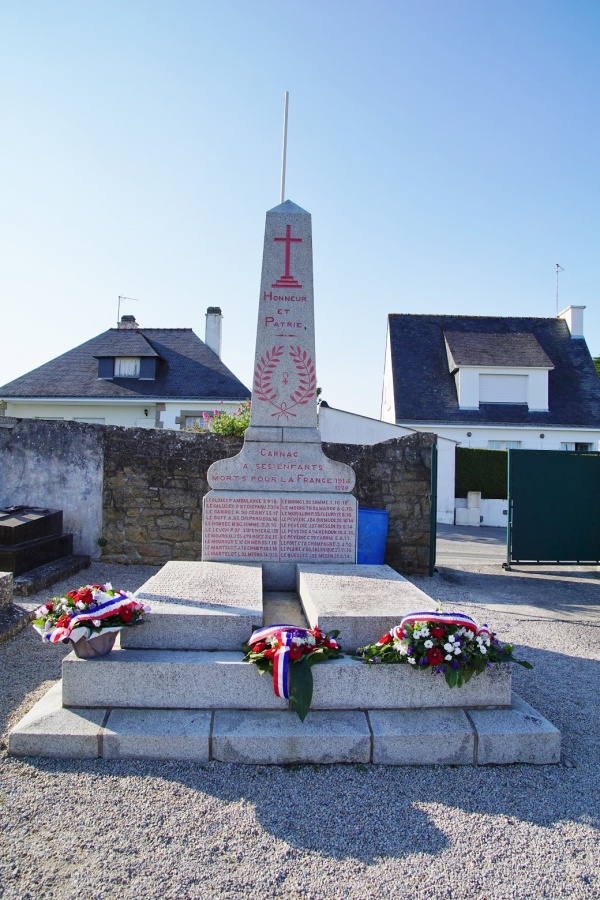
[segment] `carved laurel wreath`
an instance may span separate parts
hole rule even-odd
[[[316,393],[316,380],[315,367],[311,358],[300,346],[290,347],[289,354],[296,369],[298,380],[298,387],[293,393],[289,395],[290,403],[286,401],[278,401],[278,395],[272,384],[272,377],[283,356],[285,346],[281,345],[273,348],[262,356],[256,367],[254,382],[255,396],[259,399],[268,403],[274,407],[276,411],[272,413],[277,419],[295,417],[296,414],[290,411],[296,406],[305,405]]]

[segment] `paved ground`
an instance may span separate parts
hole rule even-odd
[[[555,565],[515,566],[509,572],[502,568],[506,553],[505,547],[506,533],[504,529],[487,527],[474,528],[438,525],[436,574],[432,580],[419,579],[419,586],[431,594],[437,581],[462,587],[471,600],[497,611],[509,612],[521,619],[551,619],[555,621],[583,621],[600,626],[600,566]]]

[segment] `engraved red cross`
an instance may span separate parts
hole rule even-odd
[[[291,225],[286,225],[286,233],[285,237],[276,237],[272,240],[276,242],[285,242],[285,271],[284,275],[271,285],[276,288],[300,288],[303,286],[290,274],[291,252],[291,247],[292,243],[301,242],[304,240],[300,238],[295,238],[291,236]]]

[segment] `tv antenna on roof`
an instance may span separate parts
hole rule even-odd
[[[284,97],[283,130],[282,151],[281,176],[281,180],[280,203],[283,203],[285,199],[285,186],[286,164],[287,140],[288,109],[289,103],[289,92],[285,90]]]
[[[556,267],[556,315],[558,318],[559,308],[559,302],[558,298],[559,286],[559,272],[565,271],[557,262]]]
[[[117,327],[120,322],[120,313],[121,301],[126,300],[128,301],[141,302],[136,298],[127,297],[123,295],[118,295],[118,306]]]

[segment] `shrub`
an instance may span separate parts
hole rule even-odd
[[[251,405],[250,401],[244,401],[233,414],[223,410],[224,411],[215,410],[212,416],[207,413],[203,413],[203,418],[211,432],[221,435],[239,437],[243,437],[250,423]]]
[[[493,450],[457,447],[456,455],[455,497],[466,497],[469,491],[480,491],[483,499],[506,499],[508,490],[507,483],[508,452],[504,450]]]

